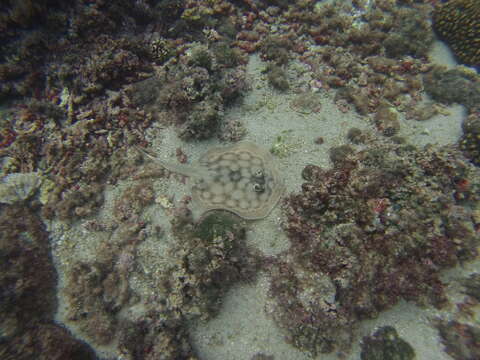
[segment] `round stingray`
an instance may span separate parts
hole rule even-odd
[[[284,191],[284,186],[280,179],[272,157],[268,152],[252,143],[242,142],[232,146],[212,148],[199,158],[199,166],[207,170],[209,174],[208,178],[203,178],[192,187],[192,198],[206,210],[222,209],[230,211],[246,219],[257,219],[266,217],[277,203]]]

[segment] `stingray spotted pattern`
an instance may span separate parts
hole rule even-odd
[[[208,211],[216,209],[223,209],[234,213],[245,219],[260,219],[266,217],[278,202],[285,190],[284,185],[280,178],[271,155],[265,150],[250,142],[241,142],[234,145],[225,147],[214,147],[201,156],[197,163],[193,165],[171,164],[163,161],[139,148],[140,151],[170,171],[182,174],[189,177],[192,182],[192,199],[201,206],[204,211]]]

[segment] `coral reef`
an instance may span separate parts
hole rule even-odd
[[[242,122],[238,120],[227,120],[222,122],[220,126],[219,137],[220,141],[231,142],[237,142],[244,138],[247,133],[247,130]]]
[[[397,331],[392,326],[386,326],[378,329],[373,335],[364,337],[362,343],[361,360],[381,360],[385,359],[398,360],[411,360],[415,359],[415,353],[413,348],[408,343],[398,336]]]
[[[0,346],[0,356],[4,359],[34,359],[43,360],[60,359],[83,360],[96,360],[97,358],[93,350],[83,343],[74,338],[66,329],[51,322],[52,323],[40,323],[29,329],[25,333],[16,336],[10,340],[7,344],[3,343]]]
[[[479,103],[478,76],[463,69],[448,70],[431,67],[427,54],[433,39],[429,16],[432,2],[399,0],[355,1],[224,1],[220,0],[114,1],[74,1],[68,5],[57,0],[7,1],[0,6],[0,101],[8,110],[0,112],[0,159],[2,167],[0,190],[0,225],[3,262],[2,293],[2,358],[94,358],[90,349],[52,322],[55,274],[49,254],[47,236],[36,213],[74,227],[84,218],[87,231],[112,232],[108,240],[100,243],[95,257],[65,263],[65,297],[71,306],[66,309],[69,325],[92,344],[118,344],[118,351],[125,359],[195,359],[185,326],[192,319],[213,317],[227,288],[236,281],[253,279],[259,259],[244,246],[242,224],[227,215],[215,211],[194,224],[188,209],[167,202],[176,243],[170,251],[169,260],[147,275],[138,249],[164,231],[143,220],[143,212],[156,198],[148,175],[164,176],[164,172],[145,167],[136,173],[141,160],[131,146],[147,144],[147,128],[174,124],[182,140],[204,140],[216,135],[222,140],[237,141],[246,133],[239,120],[224,121],[224,111],[250,88],[245,74],[248,55],[257,52],[265,63],[266,77],[272,88],[299,94],[289,105],[295,112],[307,114],[319,112],[322,93],[336,87],[335,103],[342,112],[353,107],[360,115],[371,115],[379,131],[399,144],[397,112],[406,112],[415,118],[426,119],[438,109],[422,109],[419,100],[423,85],[437,102],[464,104],[471,112],[459,148],[476,164],[478,148],[475,114]],[[461,161],[455,151],[426,149],[418,152],[398,144],[356,152],[354,146],[339,146],[329,153],[335,169],[323,170],[311,165],[302,172],[307,181],[300,193],[287,198],[285,228],[292,242],[292,252],[267,261],[272,280],[268,310],[295,346],[316,354],[349,347],[353,330],[360,319],[371,317],[401,299],[442,305],[445,300],[437,272],[474,256],[474,231],[480,226],[471,213],[477,208],[478,185],[471,177],[470,165]],[[133,175],[139,181],[126,189],[112,205],[113,224],[101,224],[93,217],[104,201],[103,189]],[[289,133],[281,133],[272,145],[272,153],[283,158],[297,149],[297,142]],[[351,129],[347,138],[355,145],[371,146],[371,134]],[[477,19],[477,7],[468,5],[475,11],[454,23],[455,35]],[[149,298],[135,288],[138,278],[150,285],[156,295]],[[471,51],[473,40],[459,50]],[[438,6],[437,14],[450,6]]]
[[[480,67],[480,4],[475,0],[451,0],[445,3],[437,5],[433,13],[433,22],[435,31],[446,41],[453,51],[456,57],[464,64]]]
[[[361,319],[375,317],[379,312],[392,306],[402,298],[423,305],[431,304],[439,308],[447,302],[439,276],[440,270],[475,257],[477,253],[478,239],[476,232],[478,225],[473,218],[473,212],[479,201],[478,171],[463,160],[458,152],[448,148],[436,150],[429,148],[418,150],[410,146],[371,144],[366,150],[356,152],[351,148],[334,151],[334,168],[325,170],[313,165],[307,166],[302,174],[306,180],[300,194],[290,195],[284,206],[286,219],[284,226],[291,242],[291,248],[270,264],[271,296],[270,313],[292,344],[313,354],[347,348],[352,339],[352,331]]]
[[[407,104],[415,106],[418,93],[422,86],[419,74],[428,69],[425,65],[425,59],[433,41],[433,33],[428,18],[430,6],[415,2],[407,4],[400,1],[356,2],[353,7],[347,2],[336,1],[329,3],[303,3],[296,6],[291,6],[284,16],[291,23],[290,28],[295,32],[307,38],[307,47],[300,52],[299,59],[310,67],[313,74],[312,85],[327,89],[332,87],[340,89],[337,99],[343,99],[352,104],[359,113],[363,115],[374,112],[380,103],[386,99],[399,109],[403,109]],[[339,101],[339,109],[343,107]],[[297,45],[298,50],[302,45]]]
[[[189,336],[184,327],[166,321],[165,316],[157,311],[151,311],[142,318],[135,322],[126,322],[120,325],[119,344],[120,352],[124,358],[131,359],[137,359],[154,360],[159,359],[172,360],[177,359],[196,360],[200,359],[194,353],[188,339]]]
[[[223,58],[216,58],[216,52],[202,45],[194,45],[182,56],[177,64],[172,66],[169,72],[162,77],[146,80],[137,84],[131,89],[132,99],[136,106],[143,106],[147,105],[151,108],[160,109],[164,121],[176,124],[178,128],[178,134],[183,140],[206,139],[218,133],[223,115],[224,106],[237,98],[248,88],[245,76],[245,69],[239,66],[228,68],[219,61]]]
[[[76,0],[73,10],[57,1],[26,2],[21,5],[9,1],[2,7],[0,43],[5,50],[0,57],[0,99],[10,107],[8,114],[0,119],[0,157],[7,159],[3,174],[16,173],[42,172],[53,190],[45,197],[43,213],[47,218],[58,217],[66,221],[92,215],[102,202],[100,191],[106,182],[114,183],[122,176],[129,159],[125,159],[124,146],[143,140],[143,131],[154,118],[142,109],[133,109],[125,90],[128,85],[153,75],[154,66],[161,66],[180,54],[182,40],[164,37],[180,19],[183,6],[179,1],[157,4],[137,3],[131,6],[124,2],[86,4]],[[224,98],[235,98],[236,90],[224,86]],[[235,80],[236,72],[232,72],[221,79],[227,84]],[[150,22],[162,23],[161,28],[145,30]],[[233,55],[226,60],[236,64]],[[17,95],[26,96],[17,100]]]
[[[290,52],[293,48],[293,41],[291,37],[287,36],[280,36],[269,36],[263,40],[260,46],[260,52],[262,59],[266,61],[270,61],[279,66],[286,65],[290,59]]]
[[[33,212],[22,206],[1,207],[0,219],[2,268],[1,275],[2,302],[1,303],[2,313],[6,315],[2,320],[4,335],[13,335],[32,324],[52,318],[55,307],[55,292],[56,274],[49,255],[48,237],[42,223]]]
[[[283,90],[297,86],[286,75],[292,60],[298,60],[310,67],[312,89],[336,87],[346,90],[337,102],[350,101],[361,114],[374,113],[384,97],[398,108],[415,104],[421,85],[419,74],[425,70],[423,58],[431,36],[431,29],[425,19],[430,7],[416,2],[380,2],[377,7],[366,4],[315,4],[311,2],[288,4],[282,2],[253,4],[249,2],[239,4],[202,0],[197,2],[177,1],[155,3],[137,2],[133,7],[124,2],[86,4],[77,1],[73,11],[56,1],[5,5],[5,16],[0,19],[0,26],[5,29],[0,38],[9,56],[0,56],[0,99],[9,100],[18,95],[30,97],[13,107],[10,115],[0,121],[0,156],[8,159],[8,173],[42,171],[55,186],[45,203],[45,216],[69,220],[94,214],[103,200],[91,195],[107,182],[114,183],[122,176],[128,176],[127,162],[132,161],[123,151],[130,145],[144,141],[144,131],[154,121],[176,125],[180,137],[187,140],[205,139],[217,134],[222,139],[238,140],[244,134],[240,127],[223,125],[223,110],[248,89],[245,73],[246,54],[258,50],[263,60],[267,61],[267,77],[273,86]],[[426,31],[411,33],[412,23]],[[387,39],[390,51],[381,43]],[[393,54],[392,48],[401,52]]]
[[[108,241],[99,248],[94,261],[77,263],[69,267],[64,291],[68,304],[67,320],[92,344],[109,344],[115,339],[119,339],[119,351],[129,358],[154,359],[161,355],[161,359],[195,358],[189,342],[185,326],[187,321],[199,318],[207,319],[218,311],[221,297],[230,285],[238,281],[249,281],[253,279],[259,265],[257,257],[248,251],[243,242],[244,228],[232,214],[221,212],[211,212],[197,223],[193,222],[190,211],[186,207],[172,208],[172,229],[176,242],[169,250],[167,263],[161,265],[153,279],[144,279],[154,289],[153,294],[146,298],[132,289],[130,277],[146,277],[145,273],[139,270],[137,248],[149,236],[155,236],[140,220],[135,228],[131,226],[132,219],[138,218],[139,212],[134,211],[133,216],[125,224],[123,217],[118,218],[119,224]],[[126,193],[136,194],[124,198],[136,202],[132,197],[146,198],[135,190],[127,189]],[[129,311],[140,307],[142,311]]]
[[[395,16],[392,23],[392,27],[389,32],[383,43],[387,56],[394,58],[399,58],[406,55],[410,55],[414,57],[425,57],[430,49],[434,39],[430,24],[423,18],[416,9],[405,7],[401,7],[394,12]],[[388,20],[384,21],[388,23]]]
[[[218,300],[227,288],[232,284],[241,280],[252,280],[259,265],[257,257],[250,253],[243,242],[245,230],[238,221],[238,218],[226,212],[218,211],[209,212],[198,224],[193,224],[190,213],[184,209],[179,209],[182,215],[174,219],[172,224],[174,236],[185,240],[171,251],[177,257],[176,265],[167,271],[167,275],[163,280],[165,289],[169,289],[171,306],[174,313],[182,313],[185,320],[200,316],[207,319],[218,311]]]
[[[272,317],[279,327],[285,331],[285,340],[296,347],[315,356],[321,353],[329,353],[339,348],[347,349],[352,340],[352,335],[348,330],[353,327],[353,321],[347,312],[337,306],[335,286],[327,274],[320,271],[313,272],[301,265],[293,265],[294,259],[288,257],[286,261],[272,260],[269,266],[269,273],[271,277],[270,291],[271,297],[266,305],[266,312]]]
[[[138,223],[140,214],[141,214],[145,207],[153,203],[155,198],[153,188],[151,182],[145,181],[141,181],[124,190],[123,193],[115,202],[112,215],[116,221],[120,224],[127,222],[133,224]]]
[[[87,339],[94,339],[95,344],[108,344],[114,337],[118,324],[116,320],[115,315],[121,307],[129,298],[126,281],[123,277],[126,274],[118,274],[114,266],[107,262],[99,262],[92,264],[86,264],[82,263],[72,266],[70,276],[67,281],[66,296],[69,306],[67,320],[77,324],[80,331]],[[109,260],[115,261],[115,257],[112,254]]]

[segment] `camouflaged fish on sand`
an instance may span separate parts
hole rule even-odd
[[[192,198],[205,212],[216,209],[221,209],[229,211],[245,219],[260,219],[266,217],[276,205],[285,190],[272,157],[267,151],[250,142],[241,142],[231,146],[212,148],[202,155],[194,165],[171,164],[160,159],[142,149],[138,148],[141,152],[168,170],[189,177],[192,185]]]

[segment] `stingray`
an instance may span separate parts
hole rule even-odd
[[[192,200],[199,205],[204,212],[217,209],[229,211],[245,219],[253,220],[266,217],[276,205],[285,190],[284,185],[279,176],[274,160],[269,152],[250,142],[241,142],[230,146],[212,148],[202,155],[197,162],[191,165],[179,164],[172,164],[164,161],[140,148],[138,150],[168,170],[188,177],[192,184]]]

